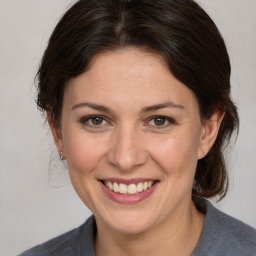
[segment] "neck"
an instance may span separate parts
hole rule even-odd
[[[142,233],[136,234],[126,234],[104,227],[103,223],[97,222],[97,228],[98,230],[95,242],[96,256],[110,256],[114,255],[127,256],[133,255],[148,256],[154,256],[158,255],[165,256],[177,256],[175,255],[186,256],[191,254],[196,246],[196,245],[199,240],[202,230],[205,216],[197,210],[192,200],[189,204],[175,215],[168,218],[163,222]]]

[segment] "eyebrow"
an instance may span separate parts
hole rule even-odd
[[[73,106],[71,110],[72,110],[82,107],[89,107],[95,110],[96,110],[108,113],[113,114],[113,111],[107,107],[102,105],[97,104],[88,102],[82,102],[84,103],[79,103]]]
[[[143,113],[144,113],[161,109],[166,108],[174,108],[185,109],[184,106],[175,104],[175,103],[168,101],[170,102],[167,102],[150,106],[144,107],[142,108],[140,112]],[[95,110],[105,112],[111,114],[112,114],[115,112],[109,108],[105,106],[93,103],[87,102],[82,102],[84,103],[79,103],[73,106],[71,109],[72,110],[82,107],[89,107]]]
[[[142,108],[141,113],[143,113],[157,110],[165,108],[174,108],[185,109],[185,107],[181,105],[178,105],[174,103],[169,101],[170,102],[167,102],[155,105],[149,106]]]

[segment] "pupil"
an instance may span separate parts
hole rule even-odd
[[[159,125],[158,126],[160,125],[164,125],[165,123],[165,118],[155,118],[154,121],[155,125]]]
[[[93,119],[92,117],[92,122],[94,125],[98,125],[102,124],[102,118],[98,117],[94,117]]]

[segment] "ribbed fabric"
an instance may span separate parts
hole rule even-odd
[[[206,207],[207,212],[203,230],[199,241],[194,251],[191,256],[256,256],[256,230],[253,228],[236,219],[231,217],[215,208],[208,200],[202,200]],[[92,215],[82,226],[49,241],[41,245],[39,245],[19,255],[20,256],[95,256],[94,246],[94,242],[93,242],[96,231],[96,225],[94,217]]]

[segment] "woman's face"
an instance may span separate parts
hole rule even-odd
[[[191,91],[171,74],[161,56],[134,48],[126,48],[121,50],[103,53],[95,56],[88,71],[71,80],[64,93],[63,109],[61,121],[61,138],[52,126],[57,146],[67,160],[71,181],[77,193],[82,200],[91,210],[96,218],[97,222],[108,228],[127,233],[138,233],[149,229],[191,206],[191,193],[194,176],[198,159],[203,157],[208,150],[207,127],[200,119],[197,100]]]

